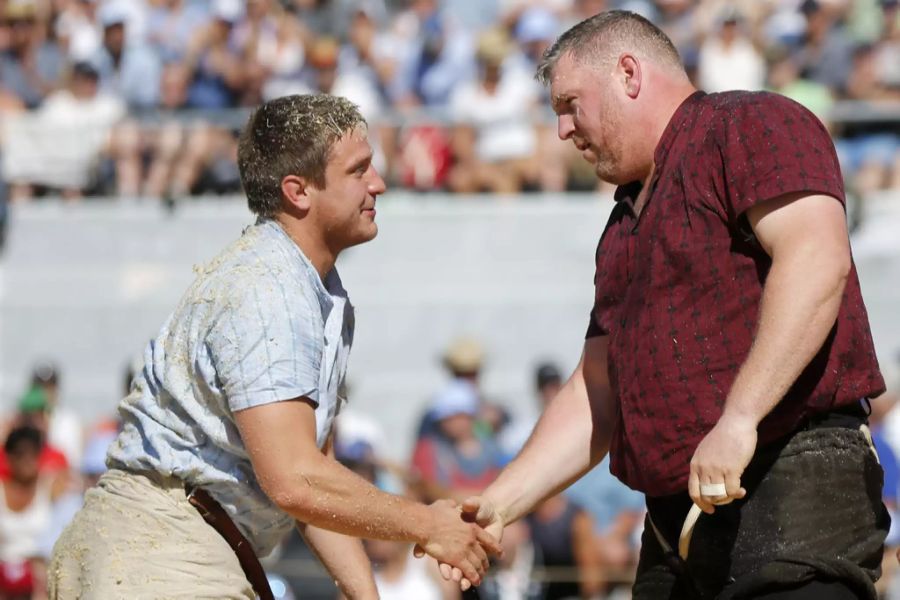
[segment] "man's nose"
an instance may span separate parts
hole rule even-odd
[[[386,190],[386,183],[376,169],[373,166],[371,169],[373,176],[370,181],[369,186],[369,192],[373,195],[378,195],[383,194]]]
[[[560,115],[558,118],[558,137],[564,141],[570,138],[575,131],[574,120],[571,115]]]

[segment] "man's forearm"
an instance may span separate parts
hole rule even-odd
[[[499,510],[504,523],[508,524],[524,516],[544,499],[565,489],[601,460],[608,451],[613,418],[612,401],[608,386],[593,386],[589,395],[584,375],[584,363],[588,360],[600,360],[604,373],[606,369],[605,348],[602,357],[583,357],[582,362],[544,412],[524,448],[483,494]]]
[[[793,253],[774,259],[764,287],[756,337],[746,360],[740,369],[726,400],[723,417],[751,420],[756,425],[776,406],[819,350],[833,327],[839,311],[848,272],[842,263],[835,264],[830,255],[818,253],[817,248],[806,246]]]
[[[355,537],[411,542],[422,544],[426,542],[431,516],[426,506],[402,497],[383,492],[339,463],[325,456],[320,456],[308,461],[301,472],[296,473],[289,488],[284,491],[285,496],[276,500],[279,506],[297,520],[316,527]]]
[[[338,587],[345,597],[351,600],[369,599],[378,597],[370,562],[359,539],[309,525],[298,521],[297,526],[302,536],[336,582]]]

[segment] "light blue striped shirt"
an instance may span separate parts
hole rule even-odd
[[[353,309],[335,269],[322,281],[308,259],[275,221],[260,220],[204,268],[198,268],[198,277],[145,351],[144,367],[131,393],[118,407],[125,427],[109,451],[108,466],[133,471],[154,471],[205,488],[228,512],[260,556],[268,554],[293,525],[293,519],[276,507],[261,491],[234,420],[234,411],[304,396],[316,403],[317,445],[324,446],[341,405],[337,390],[345,375],[354,326]]]

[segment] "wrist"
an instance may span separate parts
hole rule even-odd
[[[749,429],[756,430],[763,416],[757,415],[750,411],[734,408],[728,408],[727,406],[719,420],[720,423],[725,423],[743,429]]]
[[[423,548],[428,544],[432,537],[436,525],[434,512],[425,504],[413,504],[414,508],[410,522],[413,525],[411,533],[412,541]]]
[[[510,503],[506,502],[495,494],[491,495],[490,490],[485,490],[482,496],[493,508],[495,517],[500,523],[504,527],[514,520],[512,513],[512,507]]]

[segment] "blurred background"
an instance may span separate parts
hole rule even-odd
[[[0,0],[0,442],[0,499],[0,598],[42,598],[43,559],[81,501],[81,492],[102,473],[104,452],[117,427],[115,408],[142,363],[142,352],[193,278],[193,267],[210,259],[252,221],[241,192],[236,162],[236,136],[253,105],[284,94],[324,92],[346,96],[361,107],[388,191],[379,201],[379,238],[342,255],[338,268],[357,308],[357,332],[337,441],[339,459],[383,488],[427,501],[448,496],[460,498],[483,487],[522,445],[547,399],[577,362],[592,303],[593,253],[612,205],[611,188],[598,182],[573,146],[559,142],[547,94],[532,78],[537,59],[562,31],[599,11],[621,7],[647,16],[672,38],[697,86],[709,92],[737,89],[777,91],[809,107],[831,130],[844,170],[853,247],[888,393],[873,401],[873,424],[886,475],[885,503],[897,507],[900,409],[895,409],[900,345],[900,5],[887,0]],[[506,533],[507,554],[481,589],[483,599],[628,598],[643,519],[643,498],[612,479],[605,464]],[[384,599],[455,599],[459,593],[440,584],[432,564],[413,559],[404,544],[367,542]],[[334,585],[295,535],[265,562],[280,598],[335,598]],[[890,535],[881,590],[886,598],[900,598],[895,550],[900,541],[900,528]]]

